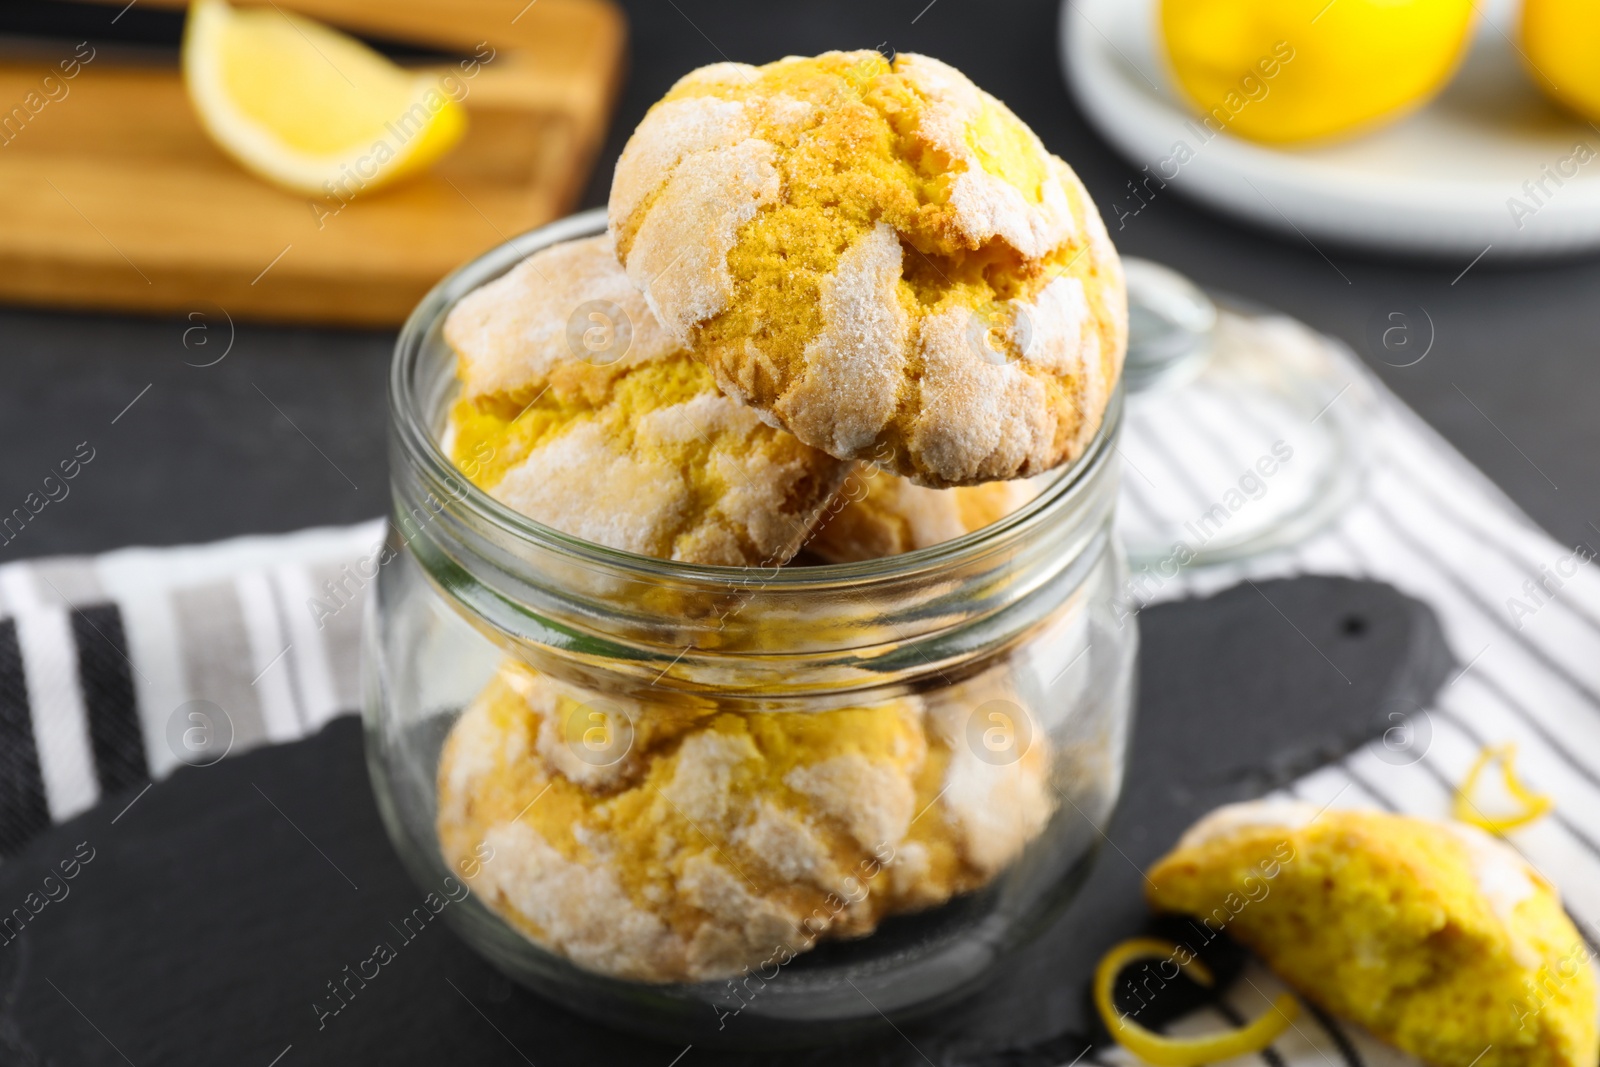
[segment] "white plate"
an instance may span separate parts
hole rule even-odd
[[[1154,0],[1063,0],[1060,31],[1062,60],[1068,83],[1088,117],[1108,140],[1152,173],[1170,177],[1165,189],[1152,177],[1146,188],[1100,206],[1113,233],[1130,222],[1143,205],[1177,189],[1232,214],[1319,241],[1428,254],[1526,256],[1573,252],[1600,246],[1600,130],[1551,106],[1529,81],[1506,34],[1515,35],[1515,7],[1505,0],[1484,5],[1473,49],[1450,86],[1427,107],[1391,126],[1348,141],[1308,148],[1269,148],[1222,133],[1202,141],[1204,130],[1177,93],[1158,50]],[[1558,186],[1545,175],[1573,156],[1580,143],[1593,154]],[[1180,142],[1195,154],[1180,167],[1170,160]],[[1545,193],[1523,187],[1544,178]]]

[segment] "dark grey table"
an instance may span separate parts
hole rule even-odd
[[[96,453],[64,499],[50,504],[13,540],[0,544],[0,562],[34,555],[97,551],[131,543],[168,544],[358,520],[381,513],[387,504],[383,388],[392,334],[240,324],[228,358],[207,368],[227,338],[223,323],[0,309],[0,514],[7,514],[85,440]],[[1492,251],[1463,275],[1463,262],[1396,262],[1247,229],[1184,200],[1181,179],[1112,233],[1123,251],[1169,263],[1205,284],[1283,309],[1352,344],[1397,392],[1561,541],[1600,545],[1600,367],[1590,366],[1600,328],[1600,259],[1523,266],[1499,262]],[[585,200],[602,204],[615,155],[644,111],[682,72],[724,58],[755,62],[838,47],[878,47],[928,53],[953,63],[1012,106],[1082,177],[1110,220],[1135,172],[1092,133],[1064,90],[1056,55],[1057,7],[1054,1],[888,0],[766,5],[720,0],[628,0],[634,63],[613,131]],[[1415,367],[1392,369],[1367,348],[1368,324],[1390,311],[1421,305],[1438,330],[1431,354]]]

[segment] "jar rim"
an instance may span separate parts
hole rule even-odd
[[[802,593],[812,589],[895,581],[976,558],[1014,540],[1071,508],[1115,452],[1114,438],[1122,416],[1123,384],[1117,380],[1094,436],[1076,461],[1056,470],[1050,485],[1022,507],[979,529],[921,549],[863,561],[803,565],[738,566],[691,563],[640,554],[599,544],[557,529],[514,510],[465,478],[446,454],[431,427],[417,375],[430,337],[461,298],[501,275],[532,254],[557,243],[597,235],[607,228],[604,207],[567,216],[509,239],[453,270],[430,290],[409,315],[398,336],[390,370],[388,396],[391,429],[408,463],[471,521],[532,549],[602,568],[633,579],[688,584],[745,582],[753,572],[762,573],[767,592]]]

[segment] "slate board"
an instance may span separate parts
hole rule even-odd
[[[0,916],[23,903],[63,861],[93,855],[0,954],[0,1063],[15,1065],[261,1065],[435,1064],[642,1065],[697,1067],[726,1064],[1043,1065],[1066,1062],[1100,1038],[1085,991],[1095,961],[1108,945],[1148,927],[1139,874],[1199,814],[1220,803],[1258,795],[1347,752],[1390,726],[1389,711],[1425,706],[1446,676],[1451,661],[1432,611],[1383,584],[1306,576],[1237,586],[1214,597],[1159,606],[1142,613],[1141,696],[1127,787],[1090,877],[1062,918],[976,998],[937,1016],[841,1046],[753,1054],[658,1044],[579,1019],[508,983],[437,922],[406,941],[395,926],[421,901],[383,834],[368,786],[358,721],[344,717],[310,740],[250,752],[208,768],[183,768],[128,807],[132,790],[47,833],[0,869]],[[336,1015],[319,1020],[312,1004],[381,940],[397,944],[397,956]],[[1226,971],[1239,963],[1224,956],[1212,961]]]

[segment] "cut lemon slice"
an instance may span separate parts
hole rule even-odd
[[[438,77],[405,71],[355,39],[314,21],[271,7],[235,10],[222,0],[197,0],[190,9],[181,58],[188,93],[206,130],[227,153],[252,172],[292,191],[344,201],[425,167],[454,145],[466,130],[465,109],[442,88]]]

